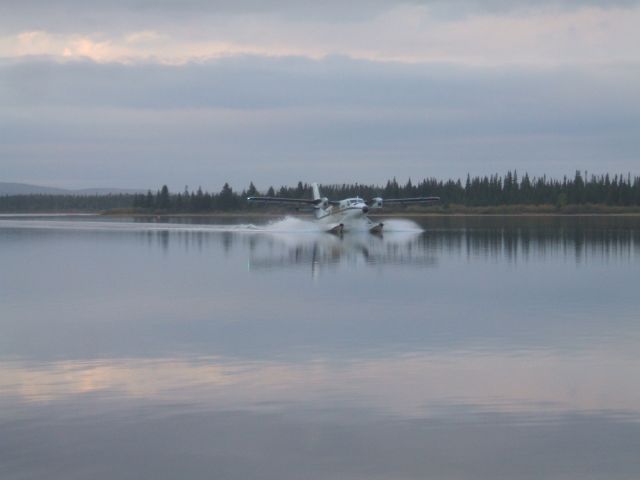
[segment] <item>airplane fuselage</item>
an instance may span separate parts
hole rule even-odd
[[[383,223],[375,224],[367,215],[370,208],[362,198],[355,197],[342,200],[333,205],[329,205],[325,208],[319,207],[315,212],[316,219],[329,227],[329,231],[333,233],[340,233],[345,229],[349,229],[351,225],[357,222],[365,221],[369,229],[374,233],[380,233],[383,227]]]
[[[357,197],[340,200],[337,205],[330,205],[326,208],[321,208],[316,211],[316,219],[329,223],[340,221],[339,222],[344,223],[349,220],[365,218],[370,209],[362,198]]]

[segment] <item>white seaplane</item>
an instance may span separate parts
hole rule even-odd
[[[329,233],[340,234],[349,229],[350,225],[359,224],[364,220],[368,229],[371,233],[378,234],[382,233],[383,223],[373,221],[366,215],[372,210],[380,210],[384,204],[401,205],[416,203],[435,203],[441,199],[436,196],[388,199],[377,197],[367,200],[357,197],[334,201],[321,196],[318,184],[312,182],[313,199],[304,199],[262,196],[255,196],[246,198],[250,202],[269,204],[280,204],[311,208],[317,221],[326,226]]]

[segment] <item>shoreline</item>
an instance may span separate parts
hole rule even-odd
[[[401,209],[393,208],[369,211],[368,217],[426,217],[449,216],[614,216],[640,216],[640,206],[616,206],[592,204],[555,206],[549,204],[533,205],[468,206],[456,204],[445,206],[421,207],[417,206]],[[309,212],[303,213],[293,209],[273,208],[267,209],[257,209],[233,211],[187,212],[182,213],[161,211],[153,212],[146,212],[134,211],[127,209],[107,211],[100,213],[107,216],[139,216],[162,217],[172,216],[195,217],[263,217],[267,218],[285,216],[303,217],[311,216]]]
[[[626,216],[631,217],[640,216],[640,206],[611,206],[594,204],[557,206],[547,204],[541,205],[466,206],[453,204],[453,205],[424,208],[416,207],[403,209],[373,210],[367,216],[374,218],[386,217],[390,218],[399,217],[412,218],[435,217],[563,217]],[[312,217],[311,213],[279,208],[226,211],[191,212],[147,211],[140,211],[128,208],[101,211],[52,211],[0,212],[0,217],[33,216],[85,216],[92,215],[113,218],[164,218],[171,217],[194,218],[241,218],[245,217],[264,218],[274,218],[286,216],[299,217]]]
[[[0,214],[0,218],[31,217],[43,216],[50,217],[84,217],[91,216],[111,218],[274,218],[287,217],[312,218],[311,214],[302,214],[294,212],[260,213],[237,212],[187,213],[119,213],[97,212],[7,212]],[[640,217],[640,211],[618,212],[579,212],[575,213],[553,212],[396,212],[369,214],[369,218],[411,218],[464,217]]]

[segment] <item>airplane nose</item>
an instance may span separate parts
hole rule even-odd
[[[369,207],[367,206],[366,206],[362,207],[363,214],[364,212],[365,214],[369,211]]]

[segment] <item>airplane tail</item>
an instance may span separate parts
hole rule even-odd
[[[315,182],[310,185],[312,186],[313,198],[314,201],[318,201],[315,207],[315,218],[321,218],[328,214],[331,210],[328,199],[321,196],[318,183]]]

